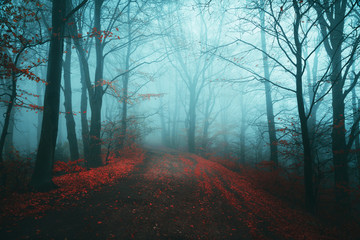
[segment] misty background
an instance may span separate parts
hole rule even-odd
[[[198,154],[204,157],[217,156],[252,165],[267,162],[304,176],[307,206],[313,206],[318,187],[336,185],[336,200],[348,199],[347,187],[357,187],[360,180],[359,99],[359,83],[360,71],[358,67],[360,8],[358,1],[221,1],[202,0],[171,1],[144,0],[134,1],[67,1],[67,13],[76,6],[82,6],[67,18],[57,13],[50,1],[14,1],[1,5],[2,67],[2,112],[4,116],[2,140],[6,135],[5,154],[11,152],[34,160],[38,150],[39,140],[43,135],[42,150],[52,156],[46,146],[48,128],[57,136],[55,160],[67,161],[84,157],[90,168],[103,164],[102,156],[117,155],[134,144],[164,146]],[[49,57],[57,53],[48,43],[64,42],[62,58],[62,71],[58,131],[53,127],[58,117],[46,121],[41,134],[45,87],[50,89],[56,76],[49,69],[54,60]],[[43,111],[58,111],[56,101]],[[38,154],[48,168],[53,166]],[[49,93],[48,102],[58,97]],[[51,23],[60,25],[59,34]],[[13,104],[11,114],[6,113]]]

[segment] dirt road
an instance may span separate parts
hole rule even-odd
[[[242,177],[241,173],[232,171],[217,163],[209,161],[198,156],[167,149],[148,150],[142,163],[137,166],[127,177],[109,186],[103,186],[96,191],[92,191],[82,198],[76,199],[69,198],[65,200],[61,208],[48,210],[43,213],[27,216],[20,221],[12,220],[7,220],[0,230],[1,239],[150,239],[335,239],[312,218],[305,213],[291,209],[278,199],[259,189]]]

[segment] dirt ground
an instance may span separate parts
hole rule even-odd
[[[0,239],[117,239],[274,239],[337,239],[313,219],[304,213],[300,213],[292,209],[288,209],[286,205],[279,200],[260,191],[241,178],[241,174],[225,168],[219,164],[210,162],[197,156],[166,149],[147,150],[144,160],[126,177],[110,185],[104,185],[100,188],[88,192],[85,196],[78,198],[67,198],[62,201],[61,206],[36,214],[19,217],[7,216],[2,218],[0,230]]]

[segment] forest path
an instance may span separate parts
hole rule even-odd
[[[110,186],[104,186],[98,191],[91,192],[84,198],[77,200],[68,199],[66,206],[58,210],[48,210],[40,218],[36,216],[28,216],[18,222],[8,222],[6,227],[0,229],[0,239],[143,239],[333,239],[329,238],[322,238],[323,231],[312,218],[305,214],[286,207],[284,203],[268,194],[254,187],[237,173],[230,170],[217,163],[209,161],[198,156],[164,148],[165,149],[148,149],[144,160],[129,176]]]

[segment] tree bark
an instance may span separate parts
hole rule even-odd
[[[74,36],[73,41],[76,48],[81,68],[81,82],[82,86],[81,99],[81,121],[82,131],[83,149],[85,162],[88,168],[90,165],[90,158],[91,154],[90,147],[90,135],[88,122],[87,117],[87,109],[88,99],[87,92],[90,100],[94,98],[95,92],[92,84],[91,83],[89,65],[86,57],[84,48],[81,42],[79,37],[79,33],[77,29],[73,24],[69,28],[72,36]],[[75,21],[72,17],[69,21],[73,22]],[[90,105],[91,109],[93,105]]]
[[[205,103],[204,116],[204,125],[203,129],[201,146],[203,155],[204,157],[208,151],[209,143],[209,129],[211,124],[214,120],[210,119],[212,112],[213,112],[216,100],[216,96],[213,88],[210,83],[208,86],[208,95]]]
[[[347,162],[348,154],[346,150],[346,141],[345,116],[344,118],[345,110],[345,106],[343,96],[343,85],[344,81],[341,78],[341,50],[337,50],[333,55],[332,70],[331,77],[331,81],[333,85],[332,92],[332,99],[333,121],[332,131],[331,135],[332,139],[332,147],[334,167],[335,189],[336,201],[342,205],[346,205],[349,200],[349,193],[347,192],[349,179],[348,176],[348,171]],[[340,41],[337,43],[341,45]],[[335,46],[340,46],[338,45],[332,45]]]
[[[63,40],[65,12],[66,6],[66,1],[57,0],[53,1],[52,14],[52,25],[53,29],[50,43],[48,67],[47,72],[47,83],[44,100],[44,109],[41,134],[39,146],[37,154],[34,172],[31,181],[31,185],[35,191],[47,191],[56,187],[52,180],[52,172],[58,127],[60,95],[60,89],[62,69]]]
[[[189,89],[190,95],[189,110],[188,114],[189,118],[188,135],[188,151],[191,153],[195,153],[195,140],[196,114],[196,96],[195,87]]]
[[[128,30],[127,35],[128,33],[128,39],[127,51],[125,61],[125,73],[123,77],[123,86],[122,93],[123,91],[122,100],[122,106],[121,127],[120,148],[121,149],[125,148],[124,147],[127,136],[127,111],[128,105],[127,107],[128,101],[128,87],[129,79],[130,59],[131,51],[132,31],[130,15],[130,6],[131,4],[129,0],[127,12]]]
[[[123,78],[123,87],[122,106],[121,125],[121,130],[120,145],[120,149],[123,149],[126,141],[127,127],[127,112],[128,94],[128,88],[129,74],[130,73],[126,72]],[[128,71],[128,69],[125,70]]]
[[[175,93],[175,105],[172,119],[171,134],[171,146],[174,147],[177,145],[177,140],[178,136],[177,132],[178,118],[179,100],[179,90],[178,83],[176,80]]]
[[[12,71],[11,77],[12,83],[11,93],[8,106],[5,115],[5,119],[0,139],[0,173],[2,174],[1,183],[4,186],[6,183],[6,173],[4,170],[4,166],[3,161],[4,163],[3,156],[3,152],[7,134],[8,134],[8,131],[11,120],[11,118],[13,110],[14,103],[17,93],[17,88],[16,90],[17,84],[17,79],[14,72]],[[17,59],[15,62],[15,66],[16,68]],[[18,55],[17,60],[19,56],[20,55]]]
[[[80,61],[81,71],[81,104],[80,108],[81,114],[81,127],[82,131],[83,151],[84,159],[86,164],[88,164],[90,146],[89,145],[89,129],[87,115],[87,107],[88,101],[87,94],[86,79],[85,81],[86,76],[82,61]],[[78,53],[79,58],[80,60],[80,57]]]
[[[81,114],[81,127],[82,131],[83,151],[84,159],[87,166],[89,168],[90,144],[90,136],[87,115],[88,98],[87,94],[88,92],[91,99],[94,94],[94,90],[92,87],[91,83],[89,65],[86,57],[84,48],[80,40],[78,30],[74,25],[70,25],[69,28],[70,34],[74,37],[73,41],[77,51],[77,55],[79,60],[80,65],[81,81],[81,104],[80,108]],[[73,22],[75,21],[72,16],[69,21]]]
[[[65,114],[67,133],[67,137],[69,144],[70,153],[70,157],[71,161],[79,159],[79,154],[77,138],[76,133],[75,122],[73,114],[72,103],[71,77],[71,40],[67,38],[66,43],[66,55],[64,63],[64,100]]]
[[[263,54],[264,76],[265,79],[264,84],[265,89],[266,109],[267,117],[268,125],[267,123],[268,129],[270,148],[270,159],[277,167],[278,163],[278,155],[277,142],[275,120],[273,111],[273,107],[271,86],[269,82],[270,78],[268,58],[266,54],[267,52],[265,30],[265,14],[263,10],[259,10],[261,26],[261,43]],[[264,0],[261,0],[260,4],[264,7]]]
[[[360,99],[358,99],[355,89],[354,87],[352,90],[352,101],[353,119],[354,123],[356,122],[359,117],[360,113],[359,114],[360,108]],[[354,141],[355,147],[355,156],[357,164],[357,166],[360,167],[360,145],[359,136],[357,136]],[[359,124],[357,124],[354,126],[355,130],[354,132],[358,132],[359,130]],[[358,177],[360,180],[360,168],[359,168],[358,169]]]
[[[10,115],[9,123],[8,127],[7,134],[5,141],[5,153],[6,159],[10,160],[14,159],[14,148],[13,135],[15,124],[15,110],[17,109],[12,109]]]
[[[38,111],[37,120],[37,145],[39,144],[41,133],[41,127],[42,123],[43,111],[39,109]],[[36,85],[36,91],[38,96],[37,103],[37,104],[39,107],[43,105],[42,99],[41,96],[43,95],[42,86],[43,88],[42,82],[38,82]],[[42,72],[44,72],[43,70]],[[44,74],[45,76],[45,73]]]
[[[303,86],[302,77],[303,73],[302,56],[302,43],[301,45],[299,34],[301,18],[300,10],[297,1],[293,0],[293,4],[295,12],[296,19],[294,25],[294,38],[296,50],[296,95],[298,111],[299,116],[300,120],[302,142],[304,150],[304,174],[305,196],[305,203],[307,210],[311,213],[315,213],[316,205],[313,186],[313,181],[312,154],[309,134],[308,125],[308,119],[306,115],[305,109],[305,105],[303,97]]]
[[[325,49],[331,61],[331,66],[330,81],[332,85],[332,110],[333,114],[332,118],[333,122],[331,135],[334,170],[335,194],[336,200],[340,208],[344,210],[349,209],[350,196],[348,191],[349,183],[348,168],[347,164],[348,158],[348,151],[346,143],[345,112],[345,106],[343,90],[345,80],[342,74],[342,45],[344,41],[344,21],[348,0],[339,0],[334,2],[331,7],[321,5],[321,2],[314,1],[314,5],[318,15],[322,35],[324,39],[324,43]],[[324,20],[326,15],[328,21]],[[327,4],[325,0],[323,4]]]
[[[101,144],[102,144],[100,135],[101,131],[101,113],[103,93],[103,67],[104,63],[103,52],[101,26],[101,11],[103,0],[95,0],[94,17],[94,27],[96,32],[95,36],[96,60],[95,80],[94,93],[90,98],[91,113],[90,138],[90,151],[88,165],[90,167],[97,167],[102,165],[101,150]]]
[[[209,130],[210,124],[208,117],[209,119],[209,115],[207,114],[205,114],[204,125],[203,129],[202,144],[202,150],[205,154],[207,152],[208,148],[209,136],[209,132],[208,134]]]
[[[318,57],[320,48],[318,47],[315,52],[314,60],[312,70],[310,70],[310,65],[308,64],[306,65],[307,73],[308,91],[310,105],[315,100],[316,96],[316,92],[314,92],[314,87],[316,83],[318,68]],[[314,142],[314,139],[316,134],[317,112],[320,106],[321,102],[316,102],[318,103],[315,103],[312,109],[311,114],[309,117],[308,122],[309,132],[311,139],[311,144],[313,149],[315,149],[316,142]],[[307,46],[305,46],[306,51],[305,52],[306,56],[307,54]],[[326,89],[324,86],[324,90]]]

